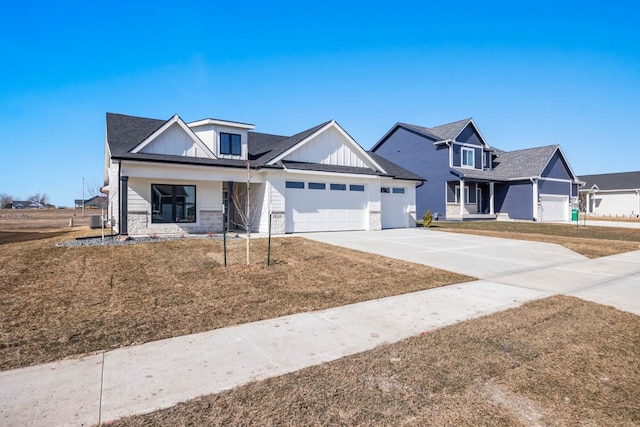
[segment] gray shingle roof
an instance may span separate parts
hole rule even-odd
[[[471,118],[467,118],[454,122],[442,125],[437,126],[432,128],[428,128],[430,132],[436,135],[440,136],[440,139],[445,140],[452,140],[460,134],[468,124],[471,120]]]
[[[126,153],[149,136],[163,125],[167,121],[110,113],[106,113],[106,129],[109,147],[111,151],[111,155],[115,157]]]
[[[377,154],[372,152],[368,152],[371,158],[377,163],[386,171],[388,175],[392,176],[398,179],[409,180],[426,181],[424,178],[408,170]]]
[[[397,126],[401,126],[417,132],[434,140],[435,141],[442,140],[443,138],[441,136],[434,133],[428,128],[420,126],[407,123],[397,123],[396,127]]]
[[[452,168],[458,176],[466,178],[477,179],[496,180],[500,181],[521,178],[539,177],[542,173],[554,153],[559,149],[559,145],[550,145],[548,146],[538,147],[507,152],[501,151],[498,158],[494,162],[494,170],[480,170],[460,168]]]
[[[162,126],[167,121],[111,113],[107,113],[107,141],[113,158],[117,159],[169,163],[231,167],[246,167],[245,161],[234,159],[213,159],[146,153],[129,153],[132,149]],[[327,125],[328,121],[289,137],[256,132],[248,132],[248,146],[250,163],[254,167],[283,168],[279,165],[271,166],[266,164]],[[359,168],[296,162],[285,162],[291,169],[312,170],[331,172],[384,175],[370,168]],[[406,170],[395,164],[372,153],[367,153],[384,169],[388,172],[385,176],[391,176],[401,179],[424,181],[424,179]]]
[[[559,145],[551,145],[547,146],[539,147],[506,152],[501,153],[494,162],[494,170],[501,175],[509,178],[532,177],[536,177],[541,175],[555,151],[559,149]]]
[[[578,179],[585,182],[583,189],[591,189],[595,185],[601,190],[637,189],[640,189],[640,171],[636,171],[632,172],[627,172],[603,174],[587,175],[579,176]]]

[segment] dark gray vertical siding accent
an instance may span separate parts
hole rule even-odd
[[[455,144],[452,145],[453,149],[453,166],[460,167],[461,165],[461,150],[462,146]]]
[[[515,219],[524,219],[529,220],[533,219],[532,183],[529,181],[516,181],[505,184],[496,184],[494,196],[495,197],[494,204],[496,212],[504,213],[508,213],[509,217]]]
[[[478,169],[482,169],[482,151],[479,147],[478,149],[474,149],[474,154],[475,168]]]
[[[444,183],[452,179],[449,166],[449,157],[448,146],[444,145],[435,146],[433,140],[399,127],[375,150],[376,153],[421,176],[428,181],[416,189],[416,203],[417,215],[420,219],[428,209],[433,213],[439,213],[443,218],[446,212],[445,192]]]
[[[549,163],[541,175],[543,177],[555,178],[560,179],[571,179],[568,167],[563,160],[561,156],[559,151],[556,151]]]
[[[577,184],[573,184],[572,187],[572,197],[578,197],[579,193],[579,189]]]
[[[486,170],[487,169],[491,169],[491,154],[490,152],[486,152],[484,153],[485,157],[485,162],[484,162]]]
[[[569,182],[548,181],[540,178],[539,183],[539,194],[567,195],[570,195],[571,190]]]
[[[469,123],[456,139],[458,141],[476,145],[483,145],[477,134],[471,125]]]

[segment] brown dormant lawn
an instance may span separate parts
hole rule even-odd
[[[468,222],[434,222],[432,226],[436,230],[506,238],[559,244],[590,258],[594,258],[637,250],[640,243],[640,229],[590,226],[587,220],[587,227],[573,225],[540,223],[512,221],[470,221]]]
[[[241,239],[229,241],[229,267],[223,267],[222,240],[210,238],[186,238],[123,246],[87,247],[56,247],[55,243],[91,232],[86,228],[67,233],[60,229],[53,231],[0,231],[0,369],[4,370],[52,361],[76,355],[100,351],[296,313],[322,309],[471,280],[468,276],[323,244],[296,237],[272,239],[273,266],[265,266],[267,239],[252,239],[252,266],[243,265],[245,241]],[[25,241],[19,235],[37,239]]]
[[[177,425],[227,426],[309,426],[313,425],[376,426],[402,425],[415,426],[570,426],[628,426],[640,424],[638,393],[640,389],[640,316],[566,296],[556,296],[528,303],[518,308],[447,327],[393,344],[279,377],[248,384],[223,393],[201,397],[154,413],[126,418],[113,422],[114,426]]]

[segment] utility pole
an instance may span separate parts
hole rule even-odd
[[[84,219],[85,213],[85,192],[84,194],[85,186],[85,181],[83,176],[82,181],[82,216]]]

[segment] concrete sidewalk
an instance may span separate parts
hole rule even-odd
[[[386,342],[393,342],[457,322],[517,306],[524,302],[558,293],[567,293],[618,307],[640,315],[640,251],[592,260],[553,247],[532,246],[528,254],[526,247],[499,239],[488,244],[477,241],[474,236],[449,241],[439,240],[433,248],[422,247],[424,258],[441,262],[445,257],[430,256],[452,250],[462,269],[486,265],[482,271],[493,278],[313,312],[294,315],[124,348],[83,358],[0,372],[0,425],[15,426],[42,425],[87,425],[169,406],[200,395],[219,392],[252,381],[280,375],[310,366],[367,350]],[[410,258],[413,249],[421,245],[411,232],[404,235],[406,247],[402,246],[401,233],[391,230],[372,237],[364,235],[345,239],[353,244],[367,243],[370,248],[394,244],[396,250]],[[471,263],[460,253],[481,252]],[[532,257],[515,262],[508,254]],[[348,233],[333,233],[336,239],[347,237]],[[419,236],[424,240],[424,230],[412,230]],[[437,241],[441,236],[428,236]],[[459,236],[452,233],[432,233]],[[382,240],[374,245],[372,239]]]

